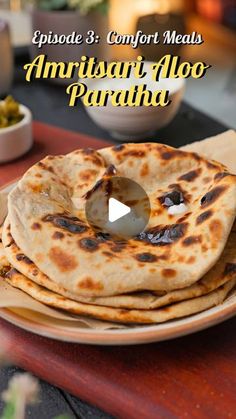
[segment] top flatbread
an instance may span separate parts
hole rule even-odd
[[[103,296],[120,294],[138,290],[154,290],[167,291],[188,286],[200,279],[216,262],[221,254],[225,245],[236,214],[236,177],[229,174],[224,166],[218,163],[208,161],[194,153],[185,152],[160,144],[128,144],[105,149],[98,152],[91,150],[79,150],[66,156],[48,157],[31,168],[20,181],[9,197],[9,216],[12,236],[23,253],[35,263],[37,267],[51,279],[75,294],[87,296]],[[150,199],[152,211],[147,233],[141,237],[121,242],[96,234],[88,225],[84,214],[85,195],[105,174],[106,177],[116,175],[131,178],[143,186]],[[163,204],[163,197],[173,190],[181,191],[188,209],[187,214],[171,216]]]

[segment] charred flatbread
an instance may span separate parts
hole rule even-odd
[[[160,323],[179,318],[200,312],[222,303],[228,294],[235,285],[236,280],[232,279],[214,291],[206,295],[181,302],[157,309],[151,310],[123,309],[80,303],[64,297],[34,283],[16,270],[13,268],[5,274],[5,280],[11,285],[25,292],[38,301],[55,308],[64,310],[74,314],[88,316],[103,320],[124,323],[147,324]]]
[[[79,150],[66,156],[48,157],[31,168],[20,181],[9,197],[9,217],[13,239],[26,257],[33,261],[40,271],[45,274],[48,278],[74,295],[89,297],[101,297],[118,295],[143,290],[167,292],[177,289],[185,288],[195,283],[213,267],[219,258],[227,241],[236,213],[236,177],[227,172],[224,165],[203,159],[196,154],[179,150],[160,144],[128,144],[105,149],[98,152],[91,150]],[[108,174],[128,177],[141,184],[149,195],[152,211],[149,225],[143,236],[134,238],[121,243],[113,239],[97,235],[87,222],[85,216],[85,204],[87,193],[92,190],[97,183]],[[174,193],[180,193],[188,209],[184,215],[169,215],[164,199]]]

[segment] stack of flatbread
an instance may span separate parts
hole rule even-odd
[[[2,236],[0,262],[1,275],[9,284],[22,290],[44,304],[76,314],[122,323],[158,323],[200,312],[223,302],[236,283],[236,228],[234,223],[236,215],[236,176],[230,173],[224,165],[215,161],[210,161],[196,153],[172,148],[162,144],[145,143],[114,146],[97,151],[90,149],[78,150],[64,156],[49,156],[29,169],[10,194],[8,200],[8,215],[1,230]],[[98,187],[103,177],[120,176],[129,178],[140,184],[148,195],[151,207],[149,223],[143,233],[129,239],[122,239],[93,229],[87,222],[85,209],[87,197]],[[184,205],[185,211],[178,211],[178,207]],[[173,205],[177,211],[169,211]]]

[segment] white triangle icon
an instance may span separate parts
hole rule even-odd
[[[131,208],[121,202],[113,198],[110,198],[109,201],[109,209],[108,207],[109,213],[109,222],[113,222],[121,218],[131,212]]]

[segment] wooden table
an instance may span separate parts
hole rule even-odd
[[[96,409],[80,403],[77,398],[72,398],[69,393],[73,394],[117,417],[126,418],[177,418],[181,417],[198,418],[225,418],[234,417],[236,410],[235,390],[236,378],[236,339],[235,334],[236,318],[221,325],[197,334],[168,342],[132,347],[98,347],[61,343],[20,330],[0,319],[1,341],[10,344],[10,350],[16,364],[32,372],[63,390],[48,387],[41,395],[44,402],[40,405],[41,413],[37,410],[31,410],[31,418],[52,418],[57,413],[68,412],[71,417],[107,417]],[[97,140],[82,134],[68,132],[39,123],[35,123],[34,128],[35,145],[30,153],[18,161],[0,167],[0,184],[3,184],[20,175],[32,164],[46,154],[64,153],[76,148],[88,146],[98,148],[107,144],[102,140]],[[86,414],[81,413],[81,407]]]

